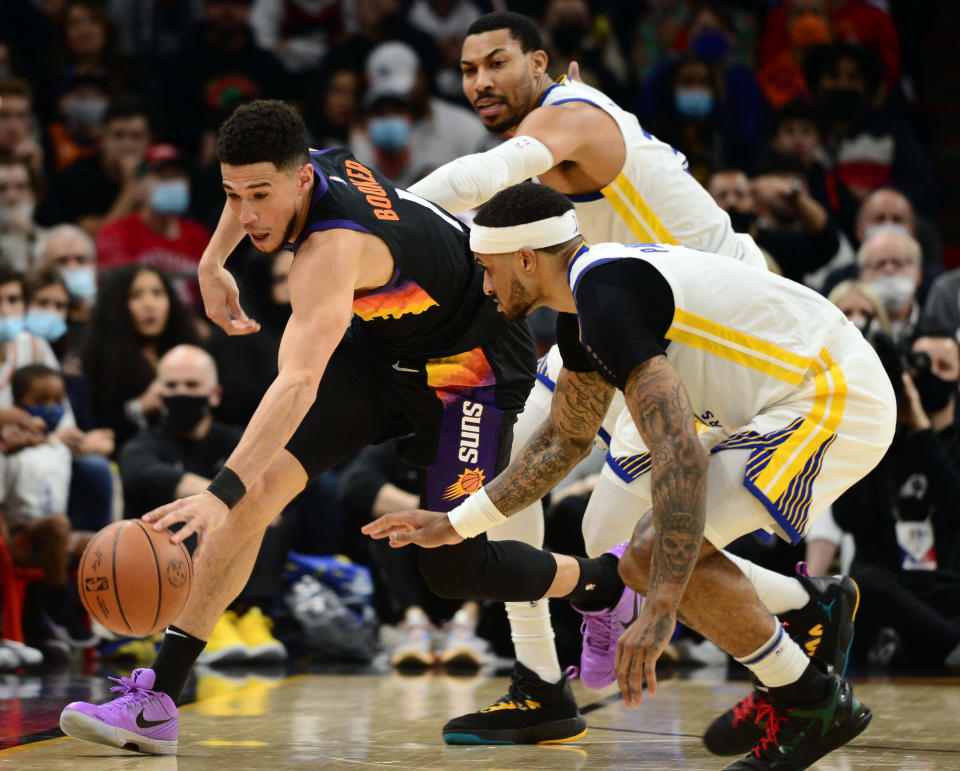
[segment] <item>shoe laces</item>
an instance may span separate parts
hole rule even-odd
[[[779,732],[788,719],[786,713],[779,713],[770,702],[765,700],[757,709],[757,723],[766,720],[766,732],[752,750],[753,754],[758,758],[770,748],[779,745]]]
[[[758,695],[756,691],[752,691],[732,707],[733,717],[732,725],[735,727],[752,720],[757,723],[761,722],[760,709],[761,705],[768,705],[769,702],[764,695]]]
[[[510,705],[522,710],[539,708],[541,704],[530,696],[527,691],[523,678],[515,675],[511,679],[510,685],[508,693],[496,700],[491,706],[480,711],[485,712],[491,712],[503,707],[500,705]]]
[[[586,647],[601,653],[609,651],[611,639],[615,637],[614,624],[615,618],[613,612],[606,611],[586,616],[583,621],[580,630]]]
[[[110,692],[121,692],[120,696],[107,704],[102,706],[112,709],[118,709],[131,706],[143,700],[154,696],[155,692],[138,685],[132,677],[118,677],[108,676],[110,679],[119,684],[110,688]]]

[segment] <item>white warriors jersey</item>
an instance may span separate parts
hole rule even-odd
[[[564,75],[541,96],[540,106],[554,105],[572,101],[584,101],[601,109],[613,118],[620,130],[626,146],[625,161],[619,174],[611,183],[595,193],[567,196],[574,205],[581,232],[588,242],[653,243],[679,244],[734,258],[764,268],[765,262],[759,249],[748,235],[734,233],[727,213],[720,208],[706,190],[689,174],[687,161],[683,155],[642,128],[636,116],[618,106],[602,92],[585,84],[569,80]]]
[[[626,245],[609,243],[593,245],[574,259],[567,274],[574,294],[580,278],[593,266],[618,259],[643,259],[662,273],[673,291],[675,312],[666,336],[666,356],[681,378],[699,421],[729,432],[747,424],[768,407],[808,396],[807,387],[811,377],[816,381],[816,395],[825,399],[820,428],[830,428],[829,395],[842,377],[833,367],[823,345],[832,331],[849,322],[839,309],[814,291],[787,279],[684,247],[668,245]],[[603,370],[602,362],[597,362],[598,372]]]

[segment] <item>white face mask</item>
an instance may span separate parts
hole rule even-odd
[[[0,226],[5,226],[15,219],[25,222],[32,222],[35,207],[35,203],[31,201],[22,201],[21,203],[10,206],[0,206]]]
[[[895,317],[900,315],[908,306],[915,294],[916,286],[914,280],[907,276],[891,275],[869,281],[868,285],[877,295],[890,315]]]
[[[898,233],[904,236],[913,237],[907,227],[899,223],[887,222],[869,224],[864,227],[864,241],[869,240],[871,237],[879,232],[891,232]]]

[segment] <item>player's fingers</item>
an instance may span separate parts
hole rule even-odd
[[[182,502],[178,500],[157,508],[141,516],[141,519],[147,522],[156,522],[166,517],[169,513],[177,511],[180,507]],[[163,528],[154,528],[158,530]]]
[[[624,702],[627,706],[631,706],[631,698],[629,680],[629,673],[631,666],[631,650],[625,648],[617,666],[615,672],[618,685]]]
[[[197,544],[192,556],[192,558],[194,565],[199,564],[205,541],[203,538],[202,530],[197,536]]]
[[[655,696],[657,691],[656,658],[651,656],[646,660],[644,669],[648,692],[651,697]]]
[[[639,650],[632,663],[629,680],[632,698],[631,706],[640,707],[642,700],[642,691],[643,677],[645,662],[645,655]]]
[[[361,532],[375,539],[381,539],[387,537],[390,533],[400,530],[409,530],[410,526],[392,514],[386,515],[365,525],[361,528]]]
[[[170,539],[172,543],[180,543],[187,539],[192,533],[198,533],[198,538],[200,532],[203,528],[203,520],[199,517],[195,517],[185,522],[184,526],[177,531]]]
[[[159,532],[164,529],[168,529],[174,524],[182,522],[186,523],[193,520],[193,516],[185,510],[177,510],[169,513],[154,523],[154,530]]]
[[[232,335],[242,335],[251,334],[259,331],[260,327],[259,323],[249,319],[243,320],[230,319],[228,332]]]
[[[239,292],[235,290],[227,293],[227,302],[230,313],[234,320],[241,321],[249,321],[248,316],[242,308],[239,301]]]

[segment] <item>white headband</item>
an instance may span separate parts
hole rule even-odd
[[[503,254],[517,251],[523,247],[537,249],[564,243],[579,234],[578,222],[574,210],[570,209],[561,215],[514,226],[502,227],[489,227],[473,225],[470,232],[470,247],[473,252],[484,254]]]

